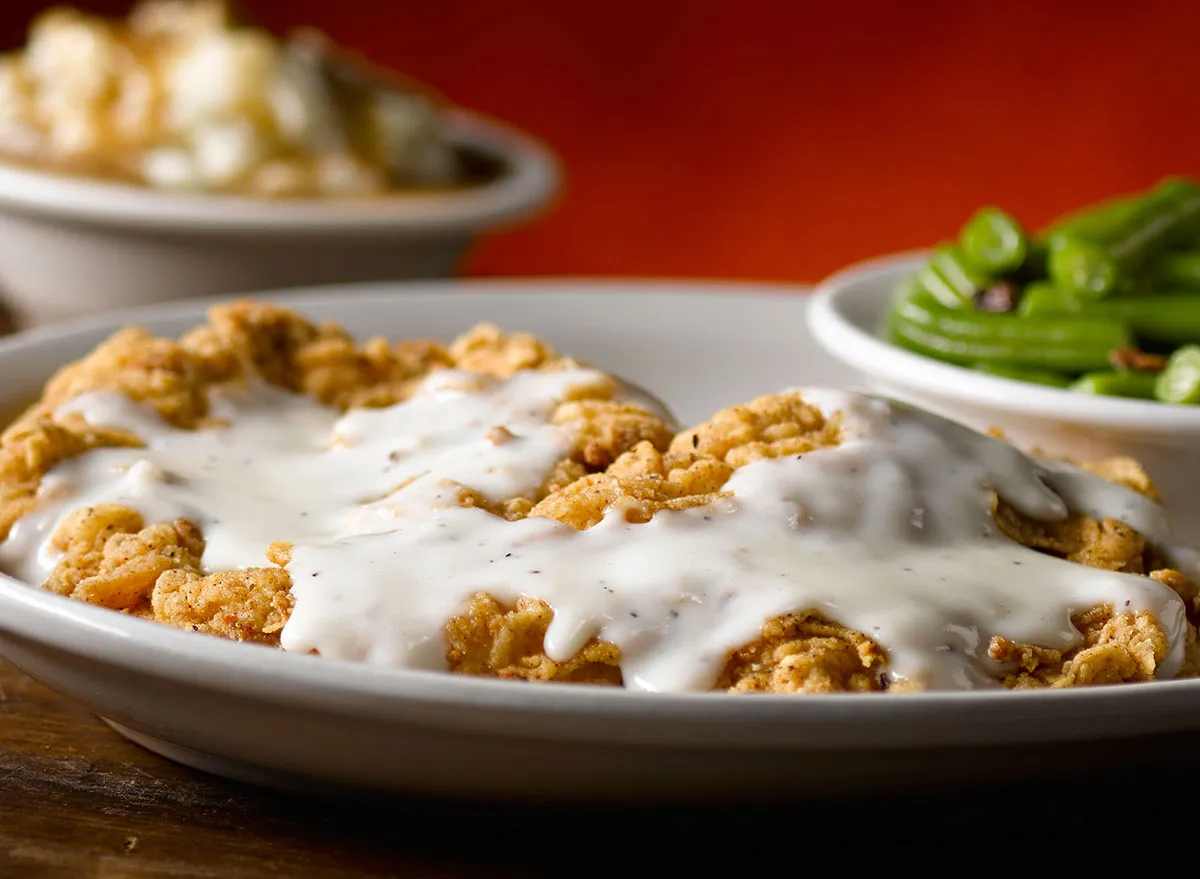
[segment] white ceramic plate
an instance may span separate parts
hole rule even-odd
[[[0,578],[0,653],[56,690],[83,701],[128,737],[175,760],[221,774],[273,785],[334,785],[389,791],[528,800],[808,798],[942,787],[1048,773],[1095,760],[1130,736],[1200,729],[1200,680],[1035,693],[979,692],[884,696],[775,697],[716,694],[660,695],[564,685],[525,685],[414,671],[392,671],[195,636],[61,598]],[[800,289],[706,284],[589,283],[558,281],[381,286],[332,289],[275,298],[318,318],[340,320],[357,333],[451,336],[482,318],[545,336],[567,351],[605,365],[656,391],[687,421],[701,419],[720,407],[795,384],[846,385],[847,373],[818,350],[805,328],[805,303]],[[24,404],[54,367],[87,351],[114,327],[133,321],[173,334],[199,321],[202,306],[183,304],[108,317],[0,341],[0,406]]]

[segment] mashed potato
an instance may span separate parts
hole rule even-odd
[[[110,21],[65,8],[52,9],[35,20],[23,51],[0,57],[0,151],[13,157],[74,171],[134,181],[162,190],[226,192],[264,196],[362,196],[402,187],[452,185],[460,178],[455,154],[445,136],[438,107],[427,93],[343,57],[316,34],[300,34],[281,41],[264,31],[234,22],[224,3],[205,0],[145,0],[123,21]]]

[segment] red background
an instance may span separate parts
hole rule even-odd
[[[569,177],[564,199],[554,213],[530,227],[493,239],[476,254],[471,267],[476,273],[693,275],[812,280],[854,259],[949,237],[975,205],[997,201],[1034,225],[1079,202],[1150,183],[1166,173],[1200,171],[1200,3],[1163,0],[1068,2],[1061,0],[802,2],[798,0],[609,0],[603,4],[565,0],[253,0],[246,4],[271,26],[310,25],[430,84],[457,102],[507,119],[548,141],[561,155]],[[15,44],[40,3],[0,0],[0,40]],[[83,6],[110,12],[127,4],[100,0]]]

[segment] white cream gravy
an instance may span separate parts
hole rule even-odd
[[[1077,470],[1035,463],[1015,449],[919,410],[856,394],[802,389],[806,399],[845,418],[842,445],[789,458],[758,461],[738,470],[725,487],[730,496],[701,509],[659,512],[648,524],[629,524],[619,504],[594,527],[582,533],[547,518],[512,522],[456,503],[460,485],[497,500],[533,490],[571,447],[575,428],[547,422],[557,403],[577,386],[612,381],[599,372],[576,370],[558,373],[523,372],[506,381],[453,372],[436,373],[404,404],[340,415],[305,398],[265,386],[216,396],[213,406],[229,427],[179,431],[118,394],[91,393],[66,405],[92,422],[131,430],[146,441],[145,449],[100,449],[57,466],[43,481],[40,510],[20,521],[0,551],[0,565],[29,582],[42,582],[57,559],[47,538],[70,511],[99,503],[125,503],[153,522],[190,518],[207,537],[204,564],[209,571],[263,565],[266,544],[291,540],[294,611],[281,636],[284,649],[401,667],[445,668],[443,625],[477,591],[509,603],[524,594],[542,598],[555,610],[544,648],[553,659],[568,659],[593,637],[618,644],[626,686],[655,692],[710,689],[730,652],[756,639],[766,618],[810,609],[876,638],[889,654],[888,674],[942,690],[994,686],[1002,670],[985,655],[991,635],[1063,649],[1081,642],[1069,615],[1095,605],[1155,613],[1174,645],[1159,674],[1171,677],[1181,664],[1185,624],[1182,602],[1171,590],[1147,578],[1087,568],[1026,549],[998,532],[988,511],[991,490],[1034,519],[1059,520],[1070,509],[1123,520],[1169,552],[1170,535],[1161,507],[1135,493]],[[1178,551],[1175,564],[1195,564]]]

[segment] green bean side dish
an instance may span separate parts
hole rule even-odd
[[[941,244],[925,265],[898,285],[884,328],[890,341],[919,354],[996,376],[1092,394],[1200,405],[1200,183],[1172,176],[1148,191],[1103,202],[1070,213],[1033,235],[998,207],[983,207],[963,226],[957,241]]]

